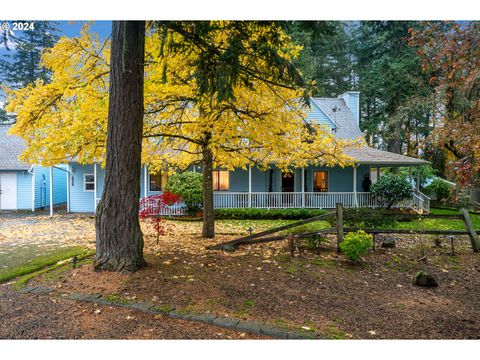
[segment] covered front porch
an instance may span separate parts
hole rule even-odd
[[[373,183],[380,177],[385,165],[359,165],[352,167],[341,168],[337,167],[330,168],[312,167],[294,170],[290,173],[281,172],[278,168],[263,172],[255,168],[250,168],[246,171],[238,170],[227,172],[218,169],[214,175],[219,178],[213,182],[217,189],[214,193],[214,209],[227,208],[325,208],[323,209],[335,208],[336,203],[341,203],[346,207],[365,207],[374,208],[384,206],[383,202],[372,193],[363,188],[363,182],[367,174]],[[410,166],[410,177],[413,189],[412,198],[394,204],[393,207],[400,208],[411,208],[419,212],[428,212],[430,208],[430,199],[418,190],[419,179],[414,180],[413,168]],[[269,189],[261,189],[265,186]],[[223,186],[224,190],[219,190]]]

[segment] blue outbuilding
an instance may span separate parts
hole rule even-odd
[[[50,167],[44,167],[26,163],[19,160],[19,157],[25,149],[25,145],[22,139],[8,133],[11,125],[0,125],[0,210],[28,210],[32,211],[49,208],[53,212],[53,207],[67,204],[68,193],[66,166],[62,165]]]

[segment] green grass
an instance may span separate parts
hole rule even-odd
[[[47,254],[36,257],[32,259],[27,259],[23,262],[16,255],[16,260],[14,264],[0,272],[0,283],[10,280],[17,277],[33,273],[48,266],[53,265],[61,261],[76,256],[84,255],[88,250],[82,247],[71,247],[69,248],[63,248],[54,250]]]
[[[72,265],[67,261],[58,261],[55,265],[42,268],[42,269],[27,274],[19,278],[14,285],[16,289],[20,288],[24,286],[33,278],[46,273],[50,273],[58,268],[64,268],[55,275],[58,276],[69,268]],[[77,256],[77,265],[84,263],[86,259],[95,253],[92,251],[87,251]],[[52,279],[56,276],[51,275],[48,279]]]
[[[314,222],[303,225],[289,229],[285,230],[279,234],[293,234],[308,233],[332,227],[331,226],[328,221],[317,221],[315,222]]]

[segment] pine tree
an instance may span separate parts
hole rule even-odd
[[[36,21],[34,30],[25,30],[14,33],[11,31],[3,31],[0,35],[0,41],[7,51],[7,52],[0,61],[0,80],[3,85],[7,85],[11,88],[22,88],[33,83],[38,79],[48,82],[51,74],[46,68],[40,65],[41,56],[44,50],[53,47],[60,37],[57,34],[59,30],[56,22],[46,21]],[[3,100],[0,104],[0,124],[9,124],[15,122],[15,116],[7,113],[3,107]]]
[[[22,88],[34,82],[38,79],[48,82],[50,77],[50,72],[39,64],[43,50],[53,47],[59,38],[58,33],[58,27],[56,22],[46,21],[39,21],[35,23],[35,30],[25,30],[11,38],[11,41],[14,45],[14,49],[11,49],[12,53],[4,55],[4,59],[0,60],[0,65],[3,83],[15,88]]]
[[[352,39],[348,33],[348,23],[333,21],[293,21],[285,23],[286,32],[291,36],[294,43],[302,46],[302,51],[300,57],[293,62],[301,71],[306,81],[315,81],[315,85],[312,95],[317,96],[334,97],[346,91],[355,89],[355,79],[353,75],[353,62],[351,50],[351,46]]]

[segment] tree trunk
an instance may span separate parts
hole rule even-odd
[[[203,223],[202,236],[205,238],[211,238],[215,237],[214,222],[213,189],[212,173],[213,163],[213,155],[210,149],[204,144],[202,151],[203,181]],[[208,133],[206,137],[210,136]]]
[[[107,137],[105,184],[101,201],[97,207],[96,224],[96,256],[93,269],[111,271],[132,272],[146,265],[143,256],[143,235],[141,231],[138,214],[139,210],[141,158],[144,107],[143,99],[145,22],[141,21],[113,21],[112,40]]]

